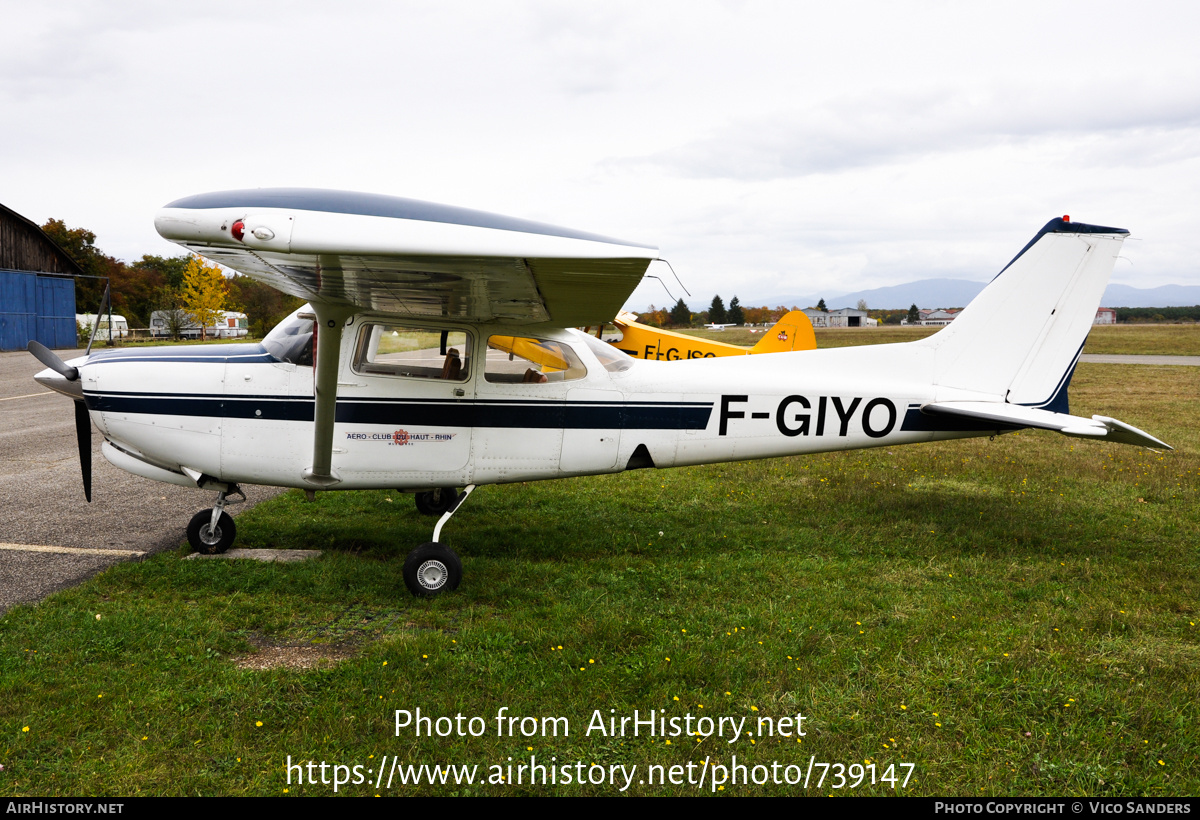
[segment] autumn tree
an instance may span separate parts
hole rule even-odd
[[[665,308],[656,308],[652,303],[646,312],[638,314],[638,322],[644,324],[656,327],[661,327],[669,322],[669,315]]]
[[[182,289],[184,275],[190,262],[190,255],[184,254],[176,257],[165,257],[154,255],[143,255],[141,259],[129,265],[130,270],[140,274],[148,279],[152,279],[174,289]]]
[[[744,324],[744,314],[737,296],[735,295],[730,301],[728,309],[726,313],[726,321],[739,326]]]
[[[170,258],[146,255],[136,262],[128,264],[106,254],[95,245],[96,234],[84,228],[70,228],[60,219],[49,219],[42,227],[43,232],[77,263],[88,277],[103,277],[109,280],[113,312],[125,316],[131,328],[148,326],[151,313],[160,307],[161,293],[165,287],[179,288],[189,260],[186,255]],[[100,302],[105,282],[97,278],[82,278],[76,282],[76,313],[95,313]]]
[[[156,294],[156,310],[152,312],[152,323],[154,313],[158,313],[162,323],[160,327],[171,339],[178,340],[186,328],[190,326],[190,317],[184,303],[182,287],[163,286]]]
[[[206,264],[200,256],[193,254],[184,273],[182,294],[185,308],[195,323],[202,327],[202,339],[206,338],[206,328],[213,325],[220,319],[226,303],[227,289],[225,277],[218,266]]]
[[[98,308],[105,284],[100,277],[109,278],[111,285],[113,312],[125,314],[126,308],[124,298],[112,280],[118,276],[125,264],[114,258],[106,255],[95,246],[96,234],[83,228],[68,228],[63,220],[51,218],[41,227],[42,231],[80,267],[86,276],[99,278],[87,278],[76,280],[76,313],[95,313]]]
[[[281,292],[248,276],[236,275],[227,280],[229,296],[228,309],[240,311],[247,314],[250,334],[257,337],[262,337],[303,304],[304,300]]]

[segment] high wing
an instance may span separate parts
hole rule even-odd
[[[569,229],[467,209],[390,196],[312,189],[277,188],[218,192],[182,198],[165,206],[156,217],[155,227],[164,238],[306,301],[425,319],[444,318],[463,321],[570,327],[611,321],[658,254],[656,248]]]
[[[311,303],[321,332],[314,373],[314,437],[312,465],[303,472],[304,480],[314,487],[330,487],[342,481],[331,467],[341,338],[345,322],[360,309],[416,318],[566,327],[606,322],[615,315],[657,255],[657,249],[578,231],[478,211],[389,196],[310,189],[254,189],[197,195],[171,202],[156,215],[155,226],[162,237]]]

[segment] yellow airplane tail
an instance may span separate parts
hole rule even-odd
[[[798,351],[817,349],[815,334],[809,318],[802,312],[797,310],[789,312],[779,320],[751,350],[752,354]]]

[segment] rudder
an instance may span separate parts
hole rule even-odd
[[[917,344],[934,349],[936,385],[988,395],[1008,403],[1066,412],[1066,386],[1085,342],[1127,230],[1052,219],[962,312],[950,326]]]

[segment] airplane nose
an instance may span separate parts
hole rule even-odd
[[[48,388],[76,400],[83,400],[82,382],[80,380],[70,381],[54,370],[47,368],[34,376],[35,381]]]

